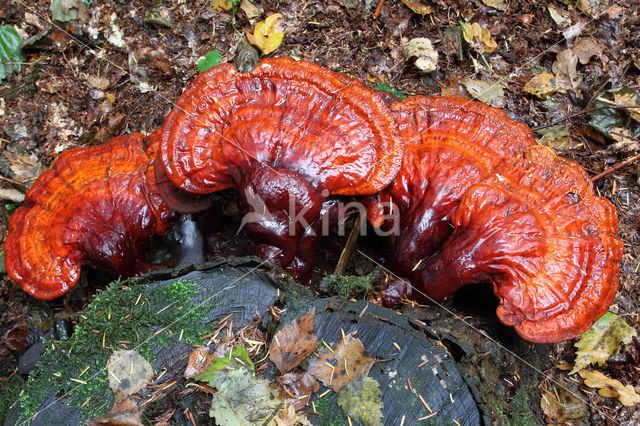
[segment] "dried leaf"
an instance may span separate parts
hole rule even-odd
[[[326,386],[332,388],[335,392],[339,391],[351,382],[367,376],[376,359],[368,356],[360,340],[348,334],[344,339],[337,344],[333,352],[326,349],[321,352],[318,358],[310,359],[308,371],[312,374]]]
[[[504,88],[501,84],[487,82],[479,80],[466,79],[462,83],[472,97],[491,106],[500,108],[504,106]]]
[[[525,85],[522,90],[526,93],[533,94],[541,99],[545,99],[549,95],[558,91],[557,81],[554,74],[547,72],[543,72],[536,75],[527,83]]]
[[[121,402],[114,405],[106,415],[97,417],[87,424],[91,426],[103,426],[107,425],[114,426],[142,426],[147,424],[142,421],[142,412],[138,409],[137,400],[130,398],[126,398]]]
[[[570,140],[569,135],[569,131],[567,127],[562,125],[555,125],[557,126],[552,126],[542,129],[537,130],[536,133],[543,135],[539,142],[541,144],[549,146],[555,149],[567,149],[571,148]]]
[[[505,1],[503,0],[482,0],[483,3],[488,6],[495,9],[500,11],[504,11],[505,10],[507,6]]]
[[[581,419],[586,418],[588,414],[588,409],[584,402],[573,394],[563,387],[558,387],[543,393],[540,401],[540,405],[545,415],[555,422],[562,423],[573,420],[574,421]]]
[[[552,19],[558,26],[560,28],[565,28],[571,25],[571,20],[570,20],[568,12],[559,10],[552,6],[546,6]]]
[[[222,11],[227,11],[232,9],[234,5],[232,1],[228,0],[212,0],[212,6],[215,10]]]
[[[484,53],[491,53],[495,51],[497,47],[496,41],[492,38],[489,30],[481,27],[477,22],[471,25],[465,25],[463,28],[463,34],[464,38],[475,51],[481,54]]]
[[[194,376],[203,372],[209,365],[213,359],[214,355],[210,353],[209,347],[199,347],[192,351],[189,357],[188,363],[183,375],[186,378],[190,378]]]
[[[258,23],[255,28],[253,34],[247,34],[247,38],[250,43],[260,48],[265,56],[266,55],[276,50],[282,42],[284,35],[284,31],[282,31],[278,25],[278,20],[283,16],[279,13],[275,13],[266,18],[265,20]]]
[[[435,13],[435,9],[429,6],[427,6],[417,1],[411,0],[401,0],[404,4],[417,14],[422,15],[426,15],[430,14]]]
[[[12,188],[2,188],[0,191],[0,200],[7,200],[16,203],[22,203],[25,198],[25,194],[24,194],[17,190]]]
[[[299,365],[302,360],[315,351],[317,347],[317,337],[314,330],[314,325],[315,307],[308,312],[294,321],[287,324],[274,335],[270,345],[270,359],[276,366],[281,373],[286,373]]]
[[[612,379],[597,371],[584,370],[580,370],[579,374],[585,381],[585,385],[590,387],[599,389],[599,394],[604,397],[617,397],[620,402],[625,406],[633,406],[636,404],[640,403],[640,395],[638,395],[632,385],[624,385],[618,380]]]
[[[291,404],[295,406],[296,409],[300,409],[305,406],[310,398],[311,394],[319,390],[319,383],[312,374],[307,371],[298,370],[300,371],[288,373],[281,376],[276,379],[278,383],[282,386],[285,391],[281,393],[281,397]]]
[[[263,13],[262,9],[254,4],[249,0],[243,0],[240,4],[240,9],[244,11],[248,19],[251,19],[256,18],[262,15]]]
[[[424,73],[432,72],[437,68],[438,56],[438,52],[433,49],[430,39],[426,38],[414,38],[404,45],[402,49],[403,56],[408,60],[415,59],[414,66]]]
[[[366,376],[366,378],[352,382],[339,392],[337,399],[338,404],[346,415],[357,420],[363,424],[375,426],[382,425],[383,415],[382,411],[384,407],[381,398],[381,392],[379,384],[375,379]]]
[[[636,138],[633,135],[627,128],[613,128],[610,132],[613,139],[616,143],[610,145],[607,149],[608,152],[635,152],[640,150],[640,141]]]
[[[577,4],[577,8],[582,12],[587,15],[593,18],[597,18],[604,13],[605,13],[608,7],[608,0],[578,0]]]
[[[289,405],[286,409],[280,410],[278,414],[274,419],[276,426],[312,426],[312,424],[307,420],[306,416],[296,413],[296,409],[293,405]]]
[[[9,161],[10,169],[13,174],[13,179],[23,184],[30,186],[36,178],[40,172],[41,166],[36,155],[24,153],[10,145],[3,155]]]
[[[640,104],[638,101],[638,96],[634,94],[630,93],[614,93],[613,95],[615,104],[622,105],[628,107],[627,111],[631,117],[637,121],[640,121]]]
[[[119,350],[112,354],[107,363],[107,369],[110,386],[114,394],[114,401],[120,402],[130,395],[134,394],[144,387],[153,377],[153,369],[149,363],[139,352],[132,350]]]
[[[577,74],[577,68],[578,58],[572,49],[566,49],[557,54],[556,59],[552,66],[552,70],[556,76],[557,82],[559,89],[564,91],[570,89],[576,91],[583,78]]]
[[[621,344],[628,344],[638,333],[618,316],[610,312],[607,312],[593,324],[591,328],[585,332],[575,344],[577,349],[575,365],[569,374],[572,374],[590,365],[595,364],[601,365],[611,357],[619,353]]]
[[[580,41],[573,49],[573,51],[579,59],[580,63],[584,65],[588,64],[592,57],[595,56],[602,57],[603,51],[603,47],[597,40],[592,37],[588,37]]]

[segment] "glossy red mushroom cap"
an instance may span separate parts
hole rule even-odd
[[[524,154],[505,158],[492,174],[470,188],[464,195],[450,220],[455,230],[438,251],[414,272],[412,280],[420,290],[432,297],[444,297],[463,285],[483,281],[492,282],[500,303],[497,313],[502,322],[513,326],[522,337],[533,342],[556,342],[576,337],[589,328],[595,320],[606,312],[617,291],[623,246],[619,237],[615,207],[606,199],[596,196],[587,173],[576,163],[559,157],[548,147],[536,146],[528,149]]]
[[[222,64],[198,75],[181,96],[163,125],[160,156],[167,175],[178,188],[191,193],[209,193],[240,185],[246,172],[264,166],[288,170],[299,174],[320,190],[325,189],[332,194],[354,195],[375,193],[389,184],[399,170],[403,153],[401,140],[397,135],[396,127],[380,95],[356,81],[317,65],[288,58],[263,59],[252,72],[240,73],[232,64]]]
[[[75,148],[62,152],[52,168],[41,175],[27,193],[23,207],[19,208],[10,219],[8,235],[4,247],[7,273],[27,292],[40,299],[53,299],[65,293],[77,283],[82,265],[89,264],[105,268],[117,275],[129,276],[146,272],[153,267],[145,259],[145,245],[155,231],[167,229],[163,207],[156,202],[150,204],[144,190],[144,179],[150,162],[143,145],[143,135],[136,133],[115,138],[105,144],[86,148]]]
[[[536,144],[531,131],[525,124],[516,122],[500,110],[478,102],[447,96],[413,96],[393,104],[391,110],[404,143],[404,155],[401,169],[393,183],[379,195],[378,200],[388,205],[384,210],[373,204],[369,211],[369,219],[376,227],[383,223],[382,214],[391,213],[388,202],[392,201],[399,209],[401,223],[398,236],[391,236],[392,262],[395,271],[407,277],[417,263],[431,255],[451,233],[450,218],[466,190],[488,175],[504,157],[519,153]]]

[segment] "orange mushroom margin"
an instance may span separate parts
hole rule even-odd
[[[89,264],[107,269],[117,276],[130,276],[142,274],[156,267],[145,259],[145,246],[154,233],[166,231],[173,216],[162,204],[159,198],[148,199],[144,188],[150,160],[144,149],[142,133],[117,137],[105,144],[86,148],[74,148],[61,153],[52,168],[41,175],[26,195],[24,205],[15,212],[9,223],[9,232],[4,246],[6,271],[28,293],[40,299],[53,299],[65,293],[75,285],[79,279],[82,265]]]
[[[464,285],[477,282],[491,282],[500,301],[497,314],[502,322],[513,327],[524,339],[539,343],[553,343],[578,337],[606,312],[617,291],[623,244],[618,235],[616,208],[606,198],[595,196],[591,182],[584,169],[572,161],[558,157],[550,147],[534,146],[519,155],[505,158],[492,174],[470,188],[463,196],[450,221],[455,230],[434,255],[421,264],[412,274],[412,283],[429,297],[442,298]]]

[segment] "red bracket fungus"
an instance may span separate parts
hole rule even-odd
[[[245,229],[253,237],[258,255],[280,262],[283,266],[292,265],[295,276],[304,280],[314,263],[317,225],[328,195],[367,195],[376,193],[389,184],[399,170],[403,153],[401,140],[384,101],[376,92],[341,74],[313,64],[288,58],[275,58],[262,60],[253,71],[240,74],[232,64],[223,64],[198,75],[181,96],[163,125],[160,158],[164,172],[175,187],[192,194],[207,194],[229,188],[239,190],[245,209]],[[180,209],[179,203],[171,203],[175,191],[160,185],[161,193],[170,205]]]
[[[466,191],[451,218],[451,223],[455,229],[439,249],[411,274],[412,283],[430,297],[442,298],[466,284],[478,282],[491,282],[500,301],[497,313],[501,321],[514,327],[521,336],[532,342],[556,342],[576,337],[590,327],[594,321],[606,312],[617,291],[623,246],[619,238],[615,207],[608,200],[594,195],[592,184],[586,172],[578,164],[556,156],[551,147],[535,146],[518,155],[505,157],[492,173]]]
[[[413,96],[392,105],[391,110],[404,143],[404,156],[402,166],[393,184],[379,194],[376,203],[372,203],[368,213],[370,222],[376,226],[383,225],[383,215],[393,216],[391,201],[397,207],[400,220],[399,234],[389,236],[393,270],[404,276],[409,276],[413,268],[422,260],[430,256],[452,232],[449,221],[462,196],[469,187],[488,175],[503,157],[518,153],[536,144],[531,131],[526,125],[513,121],[504,112],[481,103],[448,96]]]
[[[104,268],[116,275],[129,276],[141,274],[155,268],[145,258],[145,245],[154,233],[166,230],[174,216],[162,202],[152,180],[145,179],[151,174],[149,155],[144,150],[143,135],[135,133],[115,138],[105,144],[86,148],[75,148],[62,152],[52,168],[41,175],[26,194],[24,206],[19,208],[10,219],[8,235],[4,246],[6,269],[11,278],[22,286],[25,291],[40,299],[53,299],[65,293],[78,282],[81,265],[88,264]],[[151,154],[158,146],[152,142],[149,146]]]

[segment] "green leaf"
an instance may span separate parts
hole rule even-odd
[[[24,62],[25,58],[19,47],[22,40],[20,36],[13,26],[9,25],[0,25],[0,81],[2,81],[13,73],[21,71],[21,63]]]
[[[407,96],[395,88],[385,83],[386,84],[381,84],[377,86],[374,88],[375,90],[386,91],[391,93],[398,97],[399,99],[403,99]]]
[[[596,108],[602,108],[591,112],[589,124],[598,131],[608,138],[613,139],[611,131],[617,128],[626,128],[626,124],[628,120],[627,114],[624,110],[615,108],[612,106],[614,94],[623,95],[632,95],[640,103],[640,94],[636,91],[628,87],[621,87],[605,91],[599,96],[589,105],[589,109]],[[640,135],[640,126],[634,126],[628,130],[636,137]]]
[[[383,404],[381,400],[381,392],[379,384],[376,380],[370,377],[352,382],[338,393],[337,402],[345,414],[352,418],[357,418],[363,425],[382,425],[383,413]]]
[[[585,332],[575,344],[577,349],[575,365],[569,374],[579,371],[591,364],[597,364],[601,365],[611,357],[619,353],[621,345],[629,343],[637,334],[636,330],[628,325],[624,320],[611,312],[607,312],[599,319],[594,324],[590,329]]]
[[[277,408],[281,402],[276,390],[270,387],[270,382],[263,378],[256,377],[244,367],[228,371],[218,376],[211,384],[217,391],[212,398],[209,416],[215,418],[216,424],[225,425],[262,425]]]
[[[254,364],[250,359],[246,348],[242,346],[236,346],[233,350],[230,355],[228,354],[224,357],[214,359],[210,365],[201,373],[193,377],[196,380],[206,382],[213,386],[213,382],[227,369],[244,367],[251,371],[254,371]]]
[[[222,60],[222,56],[220,52],[216,50],[212,50],[206,53],[205,58],[200,59],[198,63],[198,72],[203,72],[211,68],[220,64]]]

